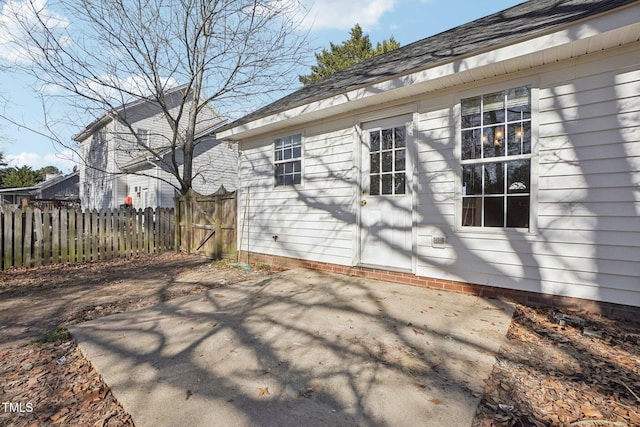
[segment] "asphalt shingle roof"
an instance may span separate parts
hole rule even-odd
[[[434,66],[439,63],[451,61],[452,59],[485,50],[523,38],[529,37],[554,27],[589,17],[637,2],[639,0],[531,0],[510,8],[465,24],[410,44],[393,51],[369,59],[335,74],[320,82],[306,86],[225,126],[221,130],[229,129],[280,112],[316,101],[344,93],[357,88],[394,77]]]

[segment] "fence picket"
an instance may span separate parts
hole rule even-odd
[[[144,220],[143,221],[144,215],[144,210],[140,209],[136,211],[137,219],[137,236],[138,256],[144,251]]]
[[[22,209],[18,208],[13,212],[14,218],[13,222],[14,230],[14,242],[13,246],[14,256],[14,265],[19,266],[23,266],[23,234],[22,213]]]
[[[23,251],[23,266],[30,267],[32,262],[32,252],[33,230],[33,210],[27,209],[25,212],[24,230]]]
[[[3,242],[4,264],[3,262],[4,268],[8,268],[8,267],[13,265],[13,247],[12,249],[13,241],[13,214],[12,210],[7,210],[3,212]]]
[[[97,231],[98,235],[98,245],[99,259],[104,260],[108,259],[106,252],[106,211],[101,209],[98,213]]]
[[[76,263],[76,210],[69,210],[68,213],[68,259],[70,263]]]
[[[124,257],[125,252],[124,237],[124,219],[125,211],[117,211],[115,216],[116,216],[117,241],[118,243],[117,248],[117,252],[119,255],[119,257]]]
[[[105,212],[105,235],[106,255],[109,260],[113,257],[113,248],[114,244],[113,237],[114,234],[113,229],[113,211],[110,210]]]
[[[33,210],[34,224],[34,230],[35,238],[33,248],[34,266],[41,266],[43,262],[43,241],[44,237],[43,234],[44,230],[43,219],[43,212],[37,208]]]
[[[60,213],[58,209],[53,209],[51,211],[52,221],[51,219],[52,242],[51,246],[52,252],[52,263],[60,263]]]
[[[60,239],[60,262],[65,263],[69,262],[69,250],[68,227],[68,213],[69,213],[67,209],[59,209],[60,221],[60,231],[59,235]]]
[[[43,212],[43,263],[46,264],[51,262],[52,258],[52,253],[51,248],[52,244],[51,223],[51,216],[50,212]]]

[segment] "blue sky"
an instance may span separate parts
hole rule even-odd
[[[402,46],[473,20],[513,6],[522,2],[521,0],[385,0],[301,0],[310,9],[304,24],[308,28],[311,43],[319,48],[328,47],[329,42],[338,43],[348,38],[348,32],[357,22],[361,25],[374,44],[393,35]],[[35,169],[48,165],[54,165],[68,173],[73,165],[68,150],[22,127],[0,120],[0,149],[13,166],[28,165]],[[41,99],[37,94],[38,85],[28,76],[4,71],[0,67],[0,98],[0,107],[2,112],[16,122],[23,123],[44,131]],[[0,11],[0,27],[11,24],[3,13],[7,3],[20,3],[26,0],[0,0],[3,5]],[[0,35],[0,61],[10,61],[10,57]],[[84,124],[79,122],[77,129],[69,129],[64,138],[70,141],[73,133],[81,129]],[[297,77],[292,75],[292,89],[298,87]],[[314,64],[314,59],[310,56],[308,65]],[[308,72],[308,68],[301,68],[300,73]],[[45,5],[47,0],[34,0]]]

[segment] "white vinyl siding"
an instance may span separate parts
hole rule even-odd
[[[222,186],[228,191],[235,191],[238,186],[238,154],[236,144],[231,144],[213,140],[207,140],[203,143],[205,147],[202,152],[198,149],[196,149],[193,165],[194,176],[193,185],[193,189],[199,193],[206,195],[214,193]]]
[[[531,200],[537,213],[532,218],[537,228],[533,233],[488,230],[469,232],[455,229],[453,199],[457,188],[448,169],[457,164],[447,132],[454,129],[458,118],[454,96],[428,99],[419,117],[420,189],[418,215],[422,219],[418,234],[418,275],[443,278],[515,289],[636,305],[640,305],[640,200],[636,187],[640,179],[640,68],[631,54],[614,60],[586,61],[578,68],[558,68],[530,78],[538,83],[537,172],[532,172],[532,184],[537,186],[537,196]],[[443,234],[447,236],[447,249],[432,248],[431,237]],[[507,81],[503,87],[511,87]]]
[[[414,115],[413,134],[417,183],[415,197],[415,271],[417,275],[548,294],[552,294],[640,306],[640,120],[640,66],[636,49],[621,48],[614,52],[595,54],[562,63],[554,63],[507,78],[502,77],[446,89],[406,101],[418,104],[418,112]],[[239,229],[243,250],[348,265],[357,260],[357,215],[361,193],[356,177],[358,173],[356,127],[360,117],[372,113],[385,118],[385,109],[378,109],[358,112],[302,129],[305,144],[303,188],[273,187],[273,134],[241,143],[240,178],[241,188],[238,206]],[[460,128],[460,99],[523,86],[532,87],[532,118],[531,225],[528,229],[491,228],[487,229],[461,227]],[[433,237],[446,237],[445,248],[435,246]],[[387,117],[406,104],[389,108]]]
[[[348,265],[352,262],[353,225],[356,221],[353,206],[353,128],[347,123],[333,123],[330,130],[327,126],[308,128],[303,135],[304,145],[304,186],[273,186],[273,137],[250,142],[241,145],[238,211],[238,237],[242,239],[241,249],[255,252]]]

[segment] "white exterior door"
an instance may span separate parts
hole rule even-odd
[[[360,203],[360,261],[361,265],[377,266],[400,270],[412,270],[412,227],[413,221],[410,167],[411,163],[410,157],[408,128],[406,120],[390,120],[371,125],[363,126],[362,163],[362,191]]]

